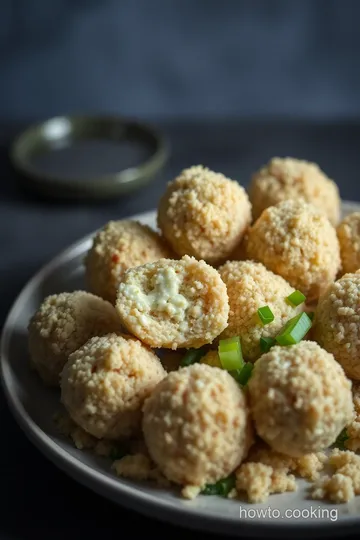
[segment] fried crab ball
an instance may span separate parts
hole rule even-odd
[[[144,400],[154,389],[166,374],[157,356],[136,339],[114,334],[110,334],[102,337],[93,337],[71,355],[63,370],[61,378],[61,400],[74,422],[96,438],[116,439],[130,436],[137,433],[141,427],[142,408]]]
[[[360,267],[360,212],[356,212],[348,215],[340,224],[337,229],[337,233],[340,246],[341,261],[343,273],[349,273],[356,272]]]
[[[300,313],[304,309],[304,304],[294,307],[286,299],[295,290],[281,277],[266,269],[263,264],[250,261],[229,261],[219,268],[219,273],[227,288],[230,309],[228,320],[228,325],[221,335],[221,339],[237,336],[241,336],[242,351],[246,360],[254,360],[261,355],[260,344],[260,337],[270,337],[274,338],[288,320]],[[268,305],[274,315],[274,321],[267,325],[263,325],[257,313],[258,309]]]
[[[287,199],[301,200],[312,204],[325,213],[332,224],[336,226],[340,218],[340,199],[338,187],[335,182],[327,177],[317,164],[303,160],[291,158],[282,158],[276,157],[254,174],[251,180],[249,188],[249,195],[253,210],[253,216],[256,220],[265,209]]]
[[[165,259],[127,270],[119,287],[116,308],[122,322],[129,332],[153,348],[172,348],[170,349],[197,347],[210,343],[223,331],[227,323],[229,308],[226,287],[216,270],[203,261],[197,261],[194,257],[185,256],[178,260]]]
[[[212,264],[216,264],[226,259],[227,257],[241,241],[251,221],[251,207],[245,190],[235,181],[226,178],[223,174],[214,172],[201,166],[194,166],[184,170],[174,181],[170,182],[165,193],[160,201],[158,212],[158,225],[175,252],[182,256],[187,254],[198,259],[202,259]]]
[[[333,444],[340,433],[352,419],[353,409],[351,383],[346,377],[342,368],[333,356],[314,342],[302,341],[295,345],[289,346],[275,346],[256,361],[248,386],[252,413],[258,435],[276,451],[295,457],[322,450]]]
[[[247,253],[249,258],[261,262],[270,270],[280,275],[296,289],[300,290],[306,296],[308,301],[316,300],[319,296],[335,279],[340,266],[340,260],[339,245],[335,230],[325,215],[312,205],[301,201],[287,200],[265,210],[258,219],[248,233]]]
[[[58,386],[60,374],[70,354],[84,344],[90,337],[120,331],[121,325],[115,309],[110,303],[90,293],[83,291],[76,291],[52,295],[47,297],[30,320],[28,328],[28,342],[31,364],[37,371],[45,383],[52,386]]]
[[[92,246],[85,257],[86,281],[90,291],[115,304],[118,286],[125,271],[129,268],[172,256],[170,249],[166,246],[163,239],[149,227],[135,221],[127,220],[120,221],[110,221],[95,235]]]
[[[340,363],[348,376],[353,379],[360,380],[360,273],[346,274],[340,279],[331,285],[320,299],[315,314],[313,329],[313,335],[315,340],[325,349],[334,355],[335,359]]]
[[[144,404],[143,429],[146,444],[151,457],[163,473],[169,480],[181,485],[202,486],[208,483],[213,483],[229,475],[244,459],[252,442],[252,432],[245,394],[229,373],[223,370],[199,363],[168,374],[159,384]]]

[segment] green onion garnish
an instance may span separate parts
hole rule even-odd
[[[217,495],[225,497],[231,492],[231,490],[235,488],[236,482],[235,475],[233,474],[220,480],[214,484],[207,484],[204,488],[201,493],[205,495]]]
[[[242,353],[240,338],[238,337],[234,337],[226,339],[219,341],[218,352],[221,364],[224,369],[229,371],[233,370],[237,370],[242,368],[244,364]]]
[[[198,362],[199,362],[202,357],[206,354],[206,350],[204,348],[200,348],[198,349],[189,349],[185,354],[181,361],[180,366],[182,367],[186,367]]]
[[[295,307],[298,306],[303,303],[306,299],[305,295],[298,290],[296,290],[288,296],[287,299],[290,304]]]
[[[263,353],[265,353],[269,351],[272,346],[276,343],[274,338],[268,337],[261,337],[260,340],[260,348]]]
[[[342,430],[342,431],[338,436],[333,446],[338,448],[341,450],[346,450],[345,442],[349,439],[349,436],[347,432],[346,428]]]
[[[275,320],[274,319],[274,315],[268,305],[260,308],[257,311],[259,317],[263,325],[265,325],[270,323]]]
[[[250,362],[246,362],[243,368],[239,370],[231,371],[230,373],[241,386],[246,386],[251,376],[254,365]]]
[[[307,314],[303,312],[288,321],[276,337],[277,343],[283,346],[291,345],[299,343],[310,329],[312,325],[311,320]]]
[[[315,312],[308,312],[307,314],[309,317],[311,321],[313,321],[315,314]]]

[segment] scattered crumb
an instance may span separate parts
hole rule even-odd
[[[136,454],[134,455],[128,455],[118,460],[114,461],[112,467],[115,471],[117,475],[125,478],[129,478],[135,480],[148,480],[152,465],[150,459],[146,456],[142,454]]]
[[[308,454],[296,459],[296,465],[294,471],[297,475],[310,481],[314,481],[318,479],[320,475],[320,473],[324,468],[327,458],[326,454],[322,452]]]
[[[351,451],[342,451],[338,449],[334,449],[331,453],[328,459],[328,465],[333,469],[334,474],[325,476],[321,478],[315,483],[311,492],[311,496],[315,499],[327,499],[333,502],[340,503],[348,502],[356,495],[360,494],[360,457]]]
[[[77,449],[81,450],[86,449],[94,449],[97,443],[97,439],[92,436],[85,431],[81,428],[76,426],[71,432],[70,436],[74,443]]]
[[[60,433],[72,440],[76,448],[81,449],[94,449],[97,443],[97,439],[91,435],[86,432],[81,428],[76,425],[67,413],[57,413],[54,417],[54,421]]]
[[[332,476],[324,476],[315,483],[311,492],[312,499],[326,499],[336,503],[342,503],[350,501],[354,496],[354,490],[351,478],[340,473],[337,473]]]
[[[237,497],[238,494],[236,488],[233,488],[228,494],[227,498],[232,499],[238,498]]]
[[[281,493],[289,491],[295,491],[297,488],[294,475],[288,475],[287,471],[283,469],[275,469],[268,465],[262,463],[248,462],[241,465],[236,472],[236,487],[238,492],[246,492],[249,502],[254,503],[264,502],[271,493]]]
[[[182,489],[181,494],[184,498],[189,499],[191,500],[196,498],[199,494],[201,490],[201,487],[199,486],[195,486],[187,485]]]
[[[171,484],[156,467],[148,456],[140,453],[132,455],[127,455],[120,459],[113,462],[112,467],[118,476],[138,481],[147,480],[151,480],[161,487],[167,487]]]

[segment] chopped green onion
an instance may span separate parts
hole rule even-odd
[[[288,302],[293,306],[295,307],[298,306],[303,303],[306,299],[305,295],[300,291],[298,290],[296,290],[287,297]]]
[[[311,320],[307,314],[304,312],[289,320],[282,329],[275,339],[276,339],[277,343],[283,346],[291,345],[299,343],[308,332],[312,325]]]
[[[276,343],[274,338],[268,337],[261,337],[260,340],[260,348],[263,353],[265,353],[269,351],[272,346]]]
[[[242,386],[246,386],[247,383],[251,376],[254,365],[251,362],[247,362],[241,370],[237,378],[238,383],[242,385]]]
[[[307,314],[309,317],[311,321],[313,321],[315,314],[314,312],[308,312]]]
[[[234,337],[226,339],[219,341],[218,352],[221,364],[224,369],[229,371],[234,370],[240,369],[243,367],[244,363],[241,346],[240,339],[239,337]]]
[[[236,482],[235,475],[233,474],[220,480],[214,484],[207,484],[204,488],[201,493],[205,495],[217,495],[225,497],[231,492],[231,490],[235,488]]]
[[[346,450],[345,442],[349,439],[349,436],[347,432],[346,428],[342,430],[342,431],[338,436],[333,446],[338,448],[342,450]]]
[[[263,325],[265,325],[270,323],[275,320],[274,319],[274,315],[268,305],[260,308],[257,311],[259,317]]]
[[[180,366],[182,367],[186,367],[198,362],[199,362],[202,357],[206,354],[206,350],[204,348],[201,348],[197,349],[188,349],[181,361]]]

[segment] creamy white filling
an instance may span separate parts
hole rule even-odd
[[[124,296],[135,303],[138,311],[141,312],[140,320],[142,324],[147,324],[150,318],[148,314],[150,311],[163,313],[179,322],[183,321],[185,317],[185,312],[191,303],[179,292],[181,284],[181,279],[172,267],[168,267],[158,271],[155,277],[154,289],[147,294],[142,291],[139,286],[135,285],[122,283],[120,289]]]

